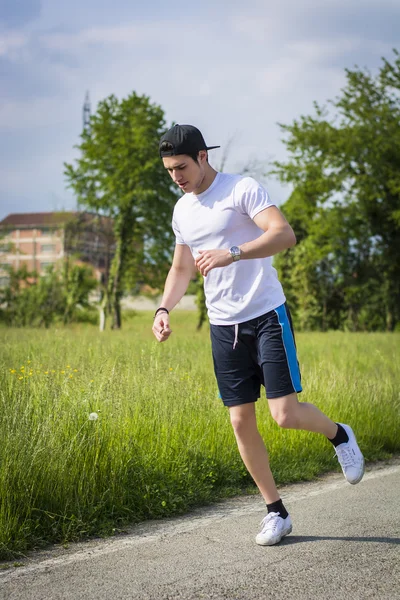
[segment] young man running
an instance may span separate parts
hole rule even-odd
[[[294,232],[277,207],[271,202],[265,189],[252,178],[216,172],[208,163],[208,150],[219,146],[207,147],[201,132],[191,125],[175,125],[160,140],[159,153],[174,182],[185,192],[175,205],[172,225],[177,240],[172,266],[166,280],[161,305],[156,312],[153,327],[154,335],[160,343],[166,341],[171,334],[169,313],[183,297],[196,267],[204,277],[205,294],[210,324],[214,368],[223,403],[227,406],[241,457],[265,500],[268,512],[255,541],[261,545],[274,545],[293,530],[291,518],[281,500],[271,472],[266,448],[257,428],[255,404],[260,395],[260,385],[264,384],[271,415],[280,427],[305,430],[323,434],[333,444],[345,477],[351,485],[361,481],[364,471],[364,460],[351,427],[334,422],[312,404],[298,402],[297,394],[302,390],[290,312],[270,257],[296,244]]]

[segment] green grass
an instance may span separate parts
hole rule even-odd
[[[240,460],[226,410],[219,399],[212,368],[208,330],[195,332],[195,314],[178,312],[172,315],[173,334],[166,344],[158,344],[151,335],[151,313],[142,313],[128,321],[121,332],[99,333],[94,327],[81,325],[44,331],[1,329],[0,372],[0,559],[12,559],[30,549],[52,542],[64,543],[91,535],[109,534],[122,529],[129,523],[181,513],[193,507],[248,490],[253,485]],[[398,358],[400,334],[347,334],[334,332],[326,334],[301,334],[297,338],[304,390],[300,399],[316,404],[331,417],[353,425],[367,460],[386,458],[400,450],[400,362]],[[305,432],[280,430],[269,416],[267,404],[264,397],[257,405],[260,428],[270,453],[272,468],[279,484],[313,478],[326,471],[338,468],[332,447],[323,437]],[[98,420],[89,420],[89,414],[96,412]]]

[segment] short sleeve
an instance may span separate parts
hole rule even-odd
[[[250,177],[245,177],[240,180],[235,189],[235,204],[243,214],[247,214],[252,219],[261,211],[275,204],[270,201],[268,193],[264,187],[254,179]]]
[[[174,213],[172,221],[172,228],[174,232],[176,239],[176,243],[181,245],[185,245],[185,243],[181,235],[180,230],[178,225],[177,220]]]

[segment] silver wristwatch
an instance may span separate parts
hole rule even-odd
[[[234,262],[239,261],[241,257],[241,253],[240,248],[236,246],[232,246],[229,251],[231,255]]]

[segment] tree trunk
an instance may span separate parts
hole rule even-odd
[[[114,299],[113,297],[113,316],[112,329],[120,329],[122,325],[121,314],[120,298],[120,294],[118,292],[115,297]]]
[[[112,317],[112,322],[111,329],[121,329],[121,319],[120,298],[121,294],[120,290],[122,270],[122,249],[124,242],[122,236],[117,240],[115,256],[114,256],[111,269],[109,293],[109,304]]]
[[[105,308],[104,305],[100,305],[99,310],[99,328],[100,332],[103,332],[105,330],[106,320]]]
[[[207,312],[205,298],[204,286],[204,282],[203,277],[199,274],[197,283],[198,287],[196,296],[197,312],[198,315],[197,330],[201,330],[202,326],[206,319]]]

